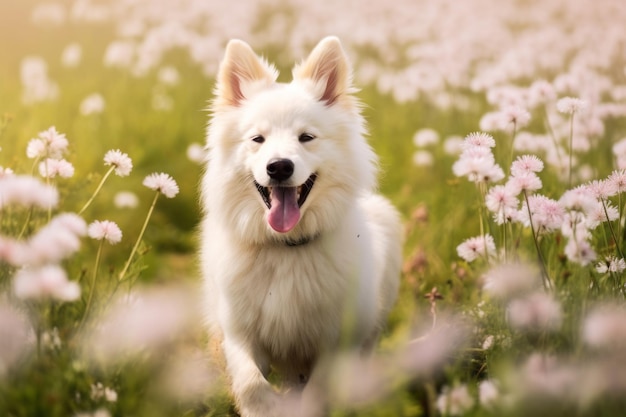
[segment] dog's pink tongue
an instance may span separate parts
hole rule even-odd
[[[271,208],[268,217],[268,221],[271,227],[276,231],[281,233],[285,233],[294,228],[300,218],[300,210],[298,205],[296,187],[273,187],[271,193]]]

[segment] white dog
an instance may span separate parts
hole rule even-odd
[[[234,397],[240,413],[244,416],[270,417],[278,414],[279,395],[266,378],[271,368],[290,386],[305,386],[304,395],[317,386],[316,397],[324,385],[320,364],[343,348],[371,350],[397,296],[401,258],[401,227],[398,214],[388,201],[375,193],[377,169],[375,155],[364,139],[365,129],[359,104],[352,94],[350,65],[338,39],[329,37],[322,40],[303,63],[295,67],[291,84],[276,83],[277,71],[255,54],[248,44],[234,39],[228,45],[219,72],[208,133],[209,158],[202,184],[202,203],[205,213],[202,226],[201,259],[205,283],[207,317],[212,332],[220,338]]]

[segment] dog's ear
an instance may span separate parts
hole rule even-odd
[[[220,65],[218,76],[216,95],[219,103],[234,106],[239,106],[244,99],[249,97],[256,91],[275,82],[278,74],[275,68],[267,63],[264,59],[258,57],[252,49],[247,43],[240,40],[230,40],[226,48],[225,56]]]
[[[338,38],[333,36],[329,36],[321,40],[308,57],[301,64],[296,66],[293,70],[293,79],[306,82],[312,81],[314,90],[320,101],[325,102],[329,106],[335,103],[341,96],[352,92],[351,85],[351,70],[349,62]]]

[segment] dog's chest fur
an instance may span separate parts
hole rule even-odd
[[[236,325],[240,334],[245,335],[253,344],[262,346],[270,357],[278,360],[297,359],[304,361],[314,359],[322,348],[321,343],[337,343],[344,320],[344,316],[358,271],[356,266],[347,259],[340,248],[330,246],[330,241],[321,239],[296,247],[273,247],[259,248],[257,256],[247,264],[239,264],[230,278],[227,289],[230,302],[230,317],[237,317]]]

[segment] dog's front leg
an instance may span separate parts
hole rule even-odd
[[[225,337],[223,343],[227,369],[231,379],[233,394],[239,411],[242,417],[278,417],[278,395],[267,380],[265,376],[269,369],[269,362],[266,356],[262,352],[256,351],[252,348],[231,338]]]

